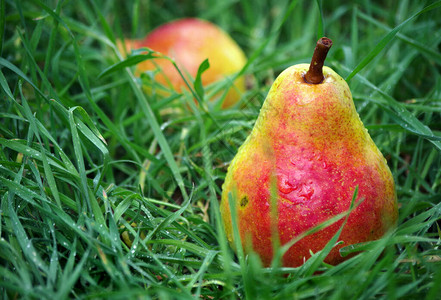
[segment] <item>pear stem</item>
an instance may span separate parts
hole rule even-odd
[[[324,80],[323,71],[323,67],[327,54],[330,49],[332,45],[332,40],[326,37],[321,37],[318,41],[314,51],[310,66],[308,72],[304,76],[305,82],[313,84],[320,84]]]

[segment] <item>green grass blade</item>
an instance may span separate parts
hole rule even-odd
[[[204,89],[202,83],[202,78],[201,80],[202,73],[206,71],[210,66],[208,59],[205,59],[200,65],[198,69],[196,77],[194,83],[194,89],[198,96],[198,100],[199,98],[203,103],[204,95]]]
[[[184,181],[180,173],[179,169],[169,145],[162,132],[159,125],[157,120],[146,98],[142,92],[140,88],[136,83],[136,80],[133,75],[128,71],[130,85],[135,93],[138,104],[145,115],[161,148],[168,163],[174,177],[178,185],[185,201],[189,199],[184,183]]]
[[[14,233],[21,248],[28,261],[32,263],[34,268],[34,274],[38,274],[37,268],[42,270],[43,272],[47,272],[47,265],[41,257],[35,248],[33,244],[27,235],[25,230],[22,225],[17,214],[16,213],[12,203],[12,198],[13,196],[10,192],[9,196],[8,213],[9,218],[10,218],[13,225]]]
[[[136,65],[146,60],[160,57],[162,56],[158,53],[147,48],[142,48],[143,52],[148,52],[144,54],[142,54],[132,55],[125,59],[107,68],[101,72],[98,76],[98,78],[102,78],[116,72],[121,71],[126,68],[129,67]]]
[[[98,223],[105,226],[104,218],[100,208],[94,196],[91,192],[88,185],[86,172],[83,158],[82,149],[81,143],[77,128],[78,125],[75,121],[74,112],[76,109],[76,107],[69,109],[69,119],[70,127],[72,134],[72,140],[76,158],[77,158],[76,164],[79,172],[80,179],[79,185],[81,186],[82,194],[90,212],[92,212]]]
[[[317,40],[325,36],[325,28],[324,21],[322,4],[322,0],[316,0],[317,5],[318,7],[319,13],[317,29]]]
[[[60,285],[60,288],[54,296],[58,299],[63,299],[68,297],[69,293],[71,293],[72,288],[80,276],[83,271],[83,267],[85,263],[86,263],[89,256],[89,251],[88,251],[83,254],[83,255],[78,263],[76,263],[75,268],[70,272],[65,274],[64,280],[62,285]],[[70,256],[69,259],[75,256],[75,252],[73,251]]]

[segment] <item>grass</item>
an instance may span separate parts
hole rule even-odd
[[[441,1],[276,1],[126,1],[79,1],[2,0],[0,8],[0,198],[0,291],[2,299],[31,298],[54,299],[72,298],[209,299],[417,299],[439,299],[441,292],[441,31]],[[227,243],[220,224],[218,200],[228,164],[250,131],[269,88],[277,75],[286,67],[301,62],[309,62],[316,39],[324,34],[335,42],[326,63],[348,80],[360,116],[377,145],[387,159],[396,183],[400,215],[398,228],[382,239],[368,244],[345,248],[344,255],[356,250],[364,251],[337,266],[325,265],[319,252],[300,268],[263,268],[255,255],[234,254]],[[120,37],[139,38],[161,23],[184,16],[196,16],[210,20],[224,28],[243,48],[250,60],[243,72],[250,80],[250,87],[242,96],[240,105],[224,111],[207,102],[213,87],[199,87],[194,91],[206,104],[193,106],[193,95],[187,92],[166,96],[142,92],[140,81],[157,88],[146,76],[140,79],[133,76],[134,57],[123,61],[115,46]]]

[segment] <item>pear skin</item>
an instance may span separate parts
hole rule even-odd
[[[288,68],[277,77],[268,94],[252,131],[230,164],[222,189],[221,212],[228,241],[233,245],[233,230],[228,196],[233,197],[237,212],[240,237],[245,252],[252,248],[261,258],[264,265],[269,266],[273,257],[273,243],[272,224],[276,224],[281,245],[285,244],[306,231],[339,214],[349,210],[356,186],[358,190],[357,201],[362,201],[350,214],[339,238],[340,244],[336,245],[326,257],[325,262],[334,265],[343,261],[338,249],[349,245],[379,239],[396,224],[398,213],[394,181],[385,159],[370,137],[355,108],[350,90],[345,80],[330,68],[323,67],[323,80],[318,84],[307,83],[304,78],[310,65],[300,64]],[[323,249],[343,224],[344,217],[328,227],[302,238],[285,253],[282,259],[283,266],[294,267],[302,265],[311,255]],[[277,221],[271,220],[271,192],[272,182],[277,184]]]

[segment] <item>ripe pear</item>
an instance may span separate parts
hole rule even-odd
[[[398,213],[396,196],[393,177],[385,159],[366,130],[355,108],[347,82],[329,67],[323,67],[324,59],[333,42],[323,37],[318,42],[310,65],[300,64],[289,67],[278,76],[271,88],[250,134],[230,164],[222,189],[221,214],[228,240],[234,249],[233,231],[229,200],[231,196],[237,212],[237,220],[242,246],[247,253],[252,248],[261,258],[264,265],[269,266],[274,255],[273,242],[275,229],[282,246],[307,231],[337,215],[347,212],[350,208],[354,193],[358,186],[357,205],[350,213],[339,237],[339,242],[325,258],[325,262],[334,265],[344,261],[338,250],[345,246],[378,239],[396,224]],[[311,255],[323,249],[344,223],[344,217],[331,225],[300,239],[283,255],[282,262],[285,267],[296,267],[302,265]],[[276,213],[271,213],[272,203],[276,204]]]
[[[125,45],[127,51],[147,47],[173,59],[189,82],[195,78],[200,65],[207,57],[211,67],[203,73],[201,79],[204,86],[227,78],[240,71],[245,65],[247,60],[245,54],[239,46],[228,34],[215,24],[205,20],[194,18],[184,18],[161,25],[149,33],[144,39],[136,40],[126,40]],[[156,70],[154,79],[162,85],[170,87],[179,92],[187,87],[181,76],[169,60],[162,58],[147,60],[137,65],[136,71],[138,75],[143,72]],[[222,107],[225,108],[233,105],[241,98],[241,93],[245,91],[245,78],[241,76],[234,81],[225,98]],[[122,43],[117,44],[122,51]]]

